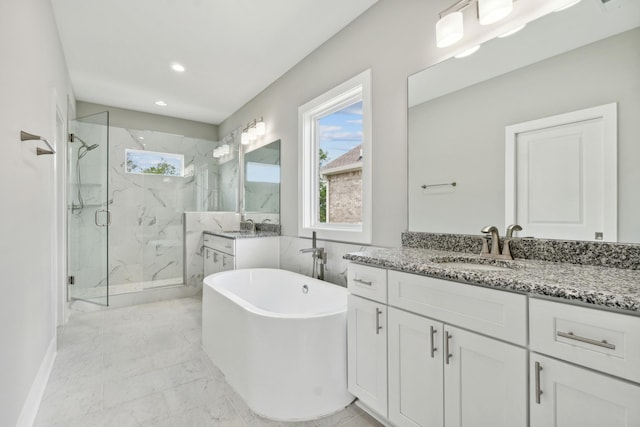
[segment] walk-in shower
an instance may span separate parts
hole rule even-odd
[[[214,210],[220,208],[213,202],[218,200],[215,189],[224,168],[211,156],[215,145],[212,141],[153,131],[129,129],[109,125],[108,113],[103,113],[72,121],[70,128],[73,135],[68,146],[69,264],[70,285],[67,292],[71,299],[80,299],[107,305],[110,296],[184,285],[184,235],[183,215],[185,211]]]

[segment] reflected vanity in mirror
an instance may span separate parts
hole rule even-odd
[[[244,203],[243,210],[244,217],[252,219],[257,223],[266,222],[280,224],[280,139],[253,150],[244,153],[243,169],[244,195],[243,199]]]
[[[541,238],[640,242],[640,192],[636,188],[640,180],[640,146],[637,142],[640,129],[640,44],[640,6],[635,2],[617,2],[607,8],[598,1],[583,1],[578,5],[559,13],[553,13],[528,24],[524,30],[508,38],[496,39],[484,44],[478,53],[463,59],[450,59],[409,77],[408,84],[408,200],[409,230],[439,233],[478,234],[483,225],[495,224],[504,230],[513,217],[507,218],[511,203],[506,190],[512,187],[514,199],[519,186],[505,168],[513,153],[506,154],[507,129],[516,125],[605,105],[614,105],[617,113],[617,157],[613,154],[613,162],[617,169],[617,178],[604,185],[614,192],[614,198],[595,207],[606,211],[607,205],[616,204],[617,211],[612,224],[605,224],[604,230],[617,230],[598,236],[595,229],[590,231],[593,238],[569,237],[565,233],[523,230],[520,235]],[[574,166],[583,151],[578,137],[574,150],[541,151],[544,167],[553,168],[550,186],[564,177],[580,176],[580,166]],[[562,205],[568,192],[578,202],[590,192],[584,184],[574,181],[574,185],[567,185],[551,199],[548,185],[546,191],[549,212],[555,205]],[[612,155],[611,149],[602,149],[601,156]],[[590,216],[590,212],[579,211],[574,216]],[[456,182],[455,186],[438,184]],[[566,230],[574,226],[567,222]]]

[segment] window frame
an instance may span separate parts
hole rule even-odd
[[[307,238],[315,230],[318,238],[338,241],[371,244],[372,234],[372,143],[371,70],[369,69],[352,78],[299,107],[298,111],[299,123],[299,208],[298,235]],[[362,224],[319,223],[319,158],[319,130],[316,125],[317,119],[336,112],[362,100]]]

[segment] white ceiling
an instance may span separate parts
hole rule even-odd
[[[215,124],[223,121],[307,55],[347,25],[378,0],[369,0],[57,0],[51,0],[75,95],[78,100]],[[184,73],[176,73],[169,67],[175,61],[187,67]],[[153,104],[158,100],[164,100],[169,106],[160,107]]]

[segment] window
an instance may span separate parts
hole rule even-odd
[[[184,155],[180,154],[155,152],[149,151],[125,149],[126,165],[126,173],[156,175],[184,177]]]
[[[336,240],[363,243],[371,243],[371,103],[370,88],[371,72],[368,70],[300,107],[299,111],[300,153],[300,201],[299,235],[309,235],[316,230],[318,237]]]

